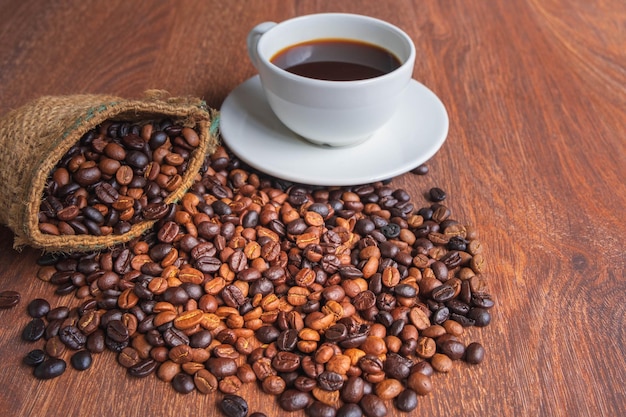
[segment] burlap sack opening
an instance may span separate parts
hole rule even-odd
[[[155,221],[145,221],[134,225],[129,232],[121,235],[96,236],[90,235],[64,235],[58,236],[41,233],[38,226],[38,214],[47,177],[56,164],[87,131],[107,120],[131,121],[141,123],[169,118],[176,122],[195,129],[200,136],[200,146],[192,153],[181,186],[169,195],[165,202],[176,202],[192,184],[207,155],[213,153],[217,144],[215,129],[218,117],[204,102],[196,98],[166,98],[166,93],[155,91],[146,92],[146,98],[138,100],[102,95],[45,96],[8,113],[0,122],[0,221],[12,229],[15,234],[14,247],[19,248],[26,245],[52,252],[72,252],[104,249],[130,240],[140,235],[153,225]]]

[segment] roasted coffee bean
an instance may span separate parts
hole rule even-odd
[[[151,358],[147,358],[142,360],[135,365],[128,368],[128,374],[134,377],[141,378],[146,377],[155,372],[158,366],[158,362]]]
[[[170,347],[175,347],[183,344],[188,346],[189,342],[189,338],[182,330],[172,327],[164,330],[161,336],[164,344]]]
[[[306,415],[310,417],[336,417],[336,409],[332,406],[324,403],[320,401],[314,401],[311,406],[306,409]]]
[[[385,379],[377,383],[375,389],[375,393],[379,398],[383,400],[387,400],[392,399],[398,396],[403,390],[403,385],[399,380],[391,378],[392,379]]]
[[[371,291],[367,290],[360,293],[353,299],[353,304],[355,308],[359,311],[367,310],[375,305],[376,301],[376,295]]]
[[[495,302],[490,298],[492,297],[488,294],[476,294],[476,293],[471,295],[471,302],[472,306],[477,307],[488,309],[492,308],[495,304]]]
[[[195,373],[194,378],[194,383],[196,387],[201,393],[206,394],[214,392],[218,389],[218,382],[217,378],[206,369],[202,369]]]
[[[44,299],[39,298],[31,300],[27,307],[27,311],[30,316],[34,318],[41,318],[45,317],[48,313],[50,311],[51,307],[48,301]]]
[[[80,350],[71,355],[70,362],[73,368],[80,371],[85,370],[91,367],[93,361],[91,353],[87,350]]]
[[[341,398],[344,402],[349,403],[358,403],[362,398],[365,392],[365,388],[366,382],[360,377],[355,376],[353,377],[349,377],[345,383],[341,391]]]
[[[341,323],[336,323],[327,329],[324,333],[325,340],[332,343],[336,343],[340,342],[344,340],[348,337],[348,331],[345,325]]]
[[[218,386],[219,391],[225,394],[235,394],[240,391],[241,387],[242,387],[242,383],[236,375],[231,375],[225,377],[219,381]]]
[[[59,338],[65,345],[71,349],[76,350],[82,349],[85,346],[87,338],[76,326],[70,325],[72,326],[67,326],[60,329],[58,334]]]
[[[431,321],[435,324],[441,324],[443,323],[450,318],[450,312],[448,308],[444,306],[444,307],[434,309],[434,311],[432,311]]]
[[[334,372],[325,371],[320,374],[317,378],[318,386],[324,390],[329,391],[334,391],[339,390],[344,386],[344,381],[343,377],[339,374]]]
[[[34,373],[33,373],[36,378],[44,380],[51,379],[61,376],[65,371],[67,364],[63,359],[55,358],[48,358],[34,368]]]
[[[361,236],[365,236],[369,234],[373,231],[375,230],[376,226],[374,222],[370,219],[365,218],[363,219],[359,219],[355,224],[354,228],[355,232],[360,234]]]
[[[451,313],[450,315],[450,319],[455,321],[465,327],[473,326],[475,322],[474,320],[464,315],[455,313]]]
[[[470,307],[469,305],[457,299],[452,299],[448,301],[447,300],[446,305],[449,309],[451,313],[453,313],[461,315],[466,315],[469,313]]]
[[[262,383],[262,388],[264,392],[273,395],[279,395],[286,390],[286,384],[285,380],[281,377],[277,375],[271,375],[264,379]]]
[[[129,333],[127,327],[123,324],[121,320],[112,320],[107,324],[106,329],[106,336],[115,342],[122,343],[127,342],[129,338]]]
[[[416,287],[413,286],[408,284],[399,284],[394,287],[394,292],[396,296],[408,298],[412,298],[416,296],[417,295],[417,291]]]
[[[271,325],[266,325],[268,326],[263,326],[256,330],[255,334],[258,340],[264,343],[271,343],[277,340],[280,335],[280,330],[275,327]]]
[[[280,333],[276,341],[276,345],[278,349],[285,351],[293,351],[296,347],[298,340],[298,331],[295,329],[287,329]]]
[[[448,356],[450,359],[455,360],[461,359],[465,353],[465,346],[460,341],[454,340],[447,340],[439,344],[439,347],[442,353]]]
[[[477,307],[472,307],[468,313],[467,317],[472,320],[474,325],[478,327],[485,327],[490,323],[491,319],[491,315],[488,310],[483,308]]]
[[[431,359],[431,364],[434,370],[441,373],[445,373],[449,372],[452,368],[453,364],[452,359],[446,355],[441,353],[436,353]]]
[[[402,380],[408,377],[411,371],[412,361],[396,353],[392,352],[388,353],[383,365],[383,369],[388,376],[395,379]]]
[[[248,405],[246,401],[241,396],[235,395],[229,394],[231,395],[225,395],[219,403],[219,407],[222,412],[228,417],[246,417],[248,413]]]
[[[363,412],[358,404],[352,403],[347,403],[342,406],[337,410],[336,417],[363,417]]]
[[[212,340],[212,335],[210,331],[206,330],[202,330],[196,333],[195,333],[189,337],[189,345],[193,348],[205,348],[209,346]]]
[[[290,372],[294,371],[300,367],[301,361],[300,356],[294,353],[285,351],[281,351],[276,354],[272,360],[272,364],[273,368],[280,372]]]
[[[0,291],[0,309],[6,309],[11,308],[15,306],[20,302],[21,296],[19,292],[10,290]]]
[[[440,188],[436,187],[434,187],[429,190],[429,197],[431,201],[436,202],[440,202],[446,199],[446,195],[445,191]]]
[[[69,307],[61,306],[56,308],[52,309],[47,313],[46,318],[48,321],[57,320],[63,320],[67,318],[69,315],[70,311]]]
[[[44,320],[40,318],[33,318],[24,328],[21,334],[22,340],[29,342],[33,342],[38,340],[42,338],[46,330],[46,326]]]
[[[243,294],[239,288],[234,285],[226,285],[220,294],[225,304],[231,307],[239,307],[245,303],[245,298]]]
[[[310,406],[313,401],[313,397],[309,393],[296,390],[290,389],[283,392],[279,397],[279,404],[282,409],[286,411],[295,411],[302,410]]]
[[[400,226],[394,223],[390,223],[380,228],[380,230],[387,239],[393,239],[399,236],[401,230]]]
[[[46,355],[44,351],[40,349],[35,349],[28,352],[28,353],[23,359],[24,364],[29,366],[34,367],[40,364],[46,359]]]
[[[138,364],[142,359],[137,350],[132,347],[126,347],[120,351],[117,357],[118,363],[125,368],[130,368]]]
[[[471,342],[465,350],[465,358],[464,358],[467,363],[474,364],[478,364],[483,362],[485,355],[485,349],[480,343],[476,342]]]
[[[306,392],[311,392],[317,385],[317,383],[315,379],[307,377],[308,376],[298,376],[294,381],[293,387],[299,391]]]
[[[105,334],[101,329],[97,329],[87,337],[86,347],[90,352],[95,353],[100,353],[104,351],[105,347]]]
[[[175,391],[182,394],[187,394],[195,390],[195,386],[193,377],[188,374],[181,372],[174,376],[174,377],[171,381],[172,386]]]
[[[226,358],[219,358],[215,357],[210,359],[206,363],[207,369],[214,375],[219,378],[222,378],[231,375],[235,375],[237,372],[237,364],[234,359]]]
[[[364,356],[360,359],[358,363],[359,367],[364,371],[362,372],[371,373],[379,373],[384,370],[383,363],[379,357],[375,355],[368,354]]]
[[[409,389],[405,389],[395,398],[394,403],[395,407],[399,410],[404,412],[408,412],[412,411],[416,408],[418,404],[417,395],[413,390]]]
[[[362,410],[364,415],[368,417],[385,417],[387,414],[387,408],[384,402],[380,398],[375,395],[371,394],[364,395],[359,404]]]

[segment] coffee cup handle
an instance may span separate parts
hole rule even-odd
[[[262,35],[276,25],[276,22],[268,22],[261,23],[256,26],[248,33],[247,38],[247,44],[248,54],[254,66],[258,69],[258,63],[259,59],[257,47],[259,41]]]

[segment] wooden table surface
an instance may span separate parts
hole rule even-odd
[[[392,185],[408,190],[416,204],[424,203],[424,193],[435,184],[448,192],[448,204],[459,220],[477,227],[486,250],[488,283],[497,302],[490,327],[470,330],[471,339],[479,341],[488,349],[485,361],[476,367],[457,363],[449,374],[435,377],[435,388],[411,415],[434,416],[619,416],[626,411],[626,254],[626,4],[621,0],[461,0],[247,1],[4,0],[0,2],[0,116],[38,96],[104,92],[133,98],[152,88],[201,97],[217,110],[229,92],[256,72],[246,55],[245,36],[256,23],[318,12],[336,11],[366,14],[392,22],[407,31],[418,46],[414,77],[438,94],[451,117],[449,135],[442,149],[428,162],[428,176],[405,174],[393,179]],[[41,296],[59,305],[72,302],[71,297],[55,298],[52,287],[36,278],[38,251],[27,248],[20,252],[12,249],[13,233],[0,226],[0,290],[19,290],[23,299],[16,308],[0,311],[0,414],[8,416],[187,416],[214,415],[215,396],[181,395],[155,378],[141,380],[129,378],[110,353],[99,354],[88,372],[67,371],[62,377],[49,381],[36,381],[20,360],[30,348],[18,336],[28,319],[24,308],[29,300]],[[273,399],[248,386],[243,392],[253,410],[282,416]]]

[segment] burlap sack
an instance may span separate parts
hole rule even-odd
[[[46,96],[10,112],[0,120],[0,221],[11,228],[15,234],[14,247],[18,248],[26,245],[54,252],[68,252],[104,249],[137,237],[153,225],[155,221],[146,221],[134,225],[129,232],[122,235],[97,236],[89,235],[66,235],[58,236],[41,233],[38,227],[38,214],[45,184],[49,174],[61,158],[89,130],[107,120],[143,122],[168,118],[198,130],[201,143],[191,157],[181,186],[169,195],[166,202],[176,202],[193,182],[206,156],[214,151],[217,141],[210,123],[217,124],[217,117],[200,99],[188,98],[166,98],[164,93],[157,91],[146,92],[146,98],[137,100],[103,95]]]

